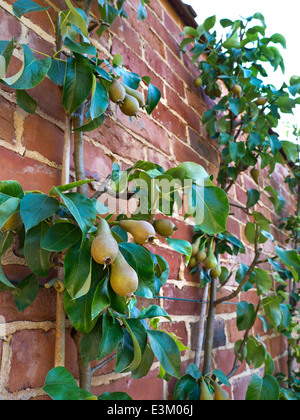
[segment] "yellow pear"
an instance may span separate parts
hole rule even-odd
[[[114,80],[111,85],[110,89],[109,90],[109,96],[112,102],[117,103],[123,102],[125,98],[126,94],[126,93],[125,89],[121,83],[116,80]]]
[[[130,220],[123,220],[119,222],[119,226],[126,231],[130,233],[133,237],[136,243],[143,245],[149,243],[153,243],[156,238],[157,240],[155,231],[153,225],[146,221]]]
[[[192,257],[196,256],[199,250],[199,248],[201,239],[200,237],[196,239],[192,244]]]
[[[227,401],[229,400],[229,396],[228,394],[219,384],[215,383],[214,386],[215,396],[215,400],[220,401]]]
[[[114,261],[111,267],[111,271],[110,282],[112,288],[116,294],[122,297],[129,297],[134,294],[138,287],[138,277],[136,272],[127,262],[120,251],[117,257]]]
[[[258,169],[257,168],[253,168],[250,173],[252,178],[255,182],[258,186],[259,184],[259,179],[260,173]]]
[[[235,96],[239,98],[242,96],[243,91],[241,86],[237,84],[233,86],[232,91],[234,95]]]
[[[218,264],[215,268],[211,269],[210,274],[211,277],[214,278],[219,278],[222,272],[221,268]]]
[[[134,97],[130,95],[126,94],[126,95],[123,101],[120,105],[120,110],[121,108],[122,113],[130,117],[137,116],[138,114],[139,108],[140,108],[138,100]]]
[[[205,261],[204,262],[206,268],[209,269],[213,269],[217,267],[218,263],[216,258],[211,247],[210,247],[208,255]]]
[[[91,251],[92,257],[97,263],[105,266],[109,265],[117,258],[119,250],[117,241],[116,241],[111,232],[109,225],[105,219],[100,219],[98,226],[98,231],[96,236],[92,244]]]
[[[159,220],[155,220],[153,224],[154,226],[155,231],[160,235],[164,237],[169,237],[173,235],[178,228],[177,227],[171,220],[165,219],[157,219]]]
[[[135,98],[139,103],[139,105],[141,108],[145,107],[145,99],[143,94],[139,91],[131,88],[124,84],[123,85],[123,86],[127,94]]]
[[[214,400],[213,396],[210,392],[207,385],[204,380],[201,383],[200,387],[201,391],[200,401],[210,401]]]

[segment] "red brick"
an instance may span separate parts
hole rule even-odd
[[[25,121],[24,126],[24,145],[27,150],[36,151],[51,161],[56,162],[61,164],[64,144],[64,134],[60,128],[36,115],[32,116],[28,116]]]
[[[164,300],[164,309],[171,315],[200,315],[202,303],[194,302],[194,300],[202,300],[203,291],[198,287],[192,287],[186,286],[181,289],[178,288],[172,284],[166,284],[164,287],[164,296],[171,298],[192,300],[193,301],[169,300]]]
[[[13,144],[15,139],[14,120],[14,116],[15,106],[0,96],[0,139],[4,140],[9,143]]]
[[[15,180],[21,183],[24,190],[39,190],[43,192],[48,193],[52,186],[61,184],[61,176],[59,171],[44,164],[45,163],[38,162],[32,159],[22,157],[16,153],[0,147],[1,158],[0,163],[0,180]]]
[[[3,40],[8,40],[10,41],[14,36],[18,39],[21,34],[21,25],[16,18],[13,17],[8,13],[1,8],[0,9],[0,23],[1,21],[0,30],[0,39]]]
[[[192,108],[181,99],[183,97],[176,88],[176,92],[171,89],[167,87],[167,96],[168,106],[175,111],[186,121],[187,125],[191,126],[195,130],[200,133],[201,127],[201,116],[191,109]]]
[[[205,168],[206,164],[196,152],[190,147],[184,144],[173,137],[172,139],[172,143],[175,157],[179,163],[186,162],[193,162],[197,163],[201,165]]]

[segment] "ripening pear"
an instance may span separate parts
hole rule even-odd
[[[122,113],[130,117],[137,116],[140,108],[138,100],[134,97],[130,95],[126,94],[126,95],[123,101],[120,105],[120,110],[121,108]]]
[[[127,94],[135,98],[139,103],[139,105],[141,108],[145,107],[145,99],[143,94],[139,91],[131,88],[124,84],[123,85],[123,86]]]
[[[241,86],[237,84],[233,86],[232,91],[234,95],[235,96],[239,98],[242,96],[243,91]]]
[[[203,81],[201,76],[198,76],[198,77],[194,79],[194,86],[197,87],[201,87],[203,83]]]
[[[250,173],[251,175],[251,176],[257,185],[259,185],[259,176],[260,174],[258,169],[254,168],[253,168]]]
[[[213,252],[212,247],[211,248],[210,246],[208,255],[204,263],[205,267],[208,269],[214,269],[218,264],[217,260]]]
[[[137,291],[138,285],[138,276],[136,272],[127,262],[120,251],[117,257],[112,264],[111,269],[110,283],[113,290],[116,294],[122,297],[129,297]]]
[[[196,256],[199,251],[199,248],[201,239],[200,237],[196,239],[195,242],[192,243],[192,257]]]
[[[210,274],[211,277],[214,278],[219,278],[222,273],[222,270],[220,266],[218,264],[215,268],[211,269]]]
[[[217,401],[227,401],[229,400],[229,396],[228,394],[219,384],[215,383],[214,382],[215,399]]]
[[[99,264],[107,266],[111,264],[115,260],[118,255],[119,250],[117,241],[114,238],[111,232],[109,225],[105,219],[100,219],[98,226],[98,231],[96,236],[92,244],[91,251],[92,256],[95,261]]]
[[[116,103],[120,103],[124,101],[126,94],[125,88],[123,86],[119,81],[115,80],[114,80],[109,90],[109,96],[112,102]]]
[[[205,244],[203,244],[203,245],[199,250],[196,257],[197,257],[197,261],[200,263],[204,262],[206,260],[207,256],[207,254]]]
[[[22,221],[21,215],[20,212],[16,212],[11,216],[9,218],[4,224],[1,229],[3,231],[13,231],[20,227],[23,222]]]
[[[171,220],[167,219],[157,219],[159,220],[155,220],[153,224],[155,231],[160,235],[164,237],[169,237],[173,235],[178,228],[177,227]]]
[[[202,381],[200,386],[201,392],[200,401],[210,401],[214,400],[213,396],[210,392],[206,383],[204,382],[206,381]]]
[[[266,97],[259,97],[255,102],[255,104],[259,106],[263,106],[267,104],[268,100]]]
[[[191,257],[188,265],[189,265],[190,268],[194,268],[196,267],[198,262],[197,263],[197,259],[194,255],[194,257]]]
[[[130,220],[123,220],[119,222],[119,226],[126,231],[130,233],[133,237],[136,243],[143,245],[149,243],[153,243],[156,238],[156,234],[153,225],[146,221]]]

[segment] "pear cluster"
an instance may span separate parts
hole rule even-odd
[[[211,242],[207,249],[206,242],[201,243],[201,236],[193,242],[192,247],[192,253],[191,258],[189,264],[190,268],[194,268],[200,263],[204,265],[207,270],[210,270],[210,276],[213,278],[218,278],[222,275],[222,270],[214,253],[213,248],[213,242]]]
[[[140,109],[145,107],[145,102],[144,95],[140,91],[133,89],[122,83],[116,79],[114,79],[109,90],[109,96],[111,101],[119,105],[121,112],[127,116],[132,117],[137,117]]]
[[[229,400],[229,396],[227,392],[216,382],[214,382],[212,386],[207,384],[205,380],[206,379],[202,379],[200,386],[201,393],[200,396],[200,401],[213,401],[211,400],[220,401],[227,401]],[[214,396],[213,394],[212,392],[214,392]]]

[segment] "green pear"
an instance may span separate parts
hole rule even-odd
[[[164,237],[169,237],[173,235],[178,228],[177,227],[171,220],[165,219],[157,219],[159,220],[155,220],[153,224],[155,231],[160,235]]]
[[[220,401],[227,401],[229,400],[229,396],[228,394],[219,384],[215,383],[214,382],[215,399],[215,400]]]
[[[208,269],[214,269],[218,264],[217,260],[213,252],[212,247],[211,248],[210,246],[208,255],[205,261],[204,262],[205,267]]]
[[[109,90],[109,96],[112,102],[117,103],[122,103],[124,100],[126,95],[126,91],[122,84],[119,81],[115,80],[114,80],[111,85],[110,89]]]
[[[196,239],[192,244],[192,257],[196,256],[199,250],[199,248],[201,239],[200,237]]]
[[[204,380],[201,383],[200,388],[201,390],[200,401],[210,401],[214,400],[213,396],[210,392],[207,385]]]
[[[97,263],[105,266],[109,265],[117,258],[119,250],[117,241],[116,241],[111,232],[109,225],[105,219],[100,219],[98,226],[98,231],[94,240],[92,244],[91,251],[92,257]]]
[[[146,221],[130,220],[123,220],[119,222],[119,226],[126,231],[130,233],[133,237],[136,243],[143,245],[149,243],[153,243],[156,238],[156,234],[153,225]]]
[[[135,98],[139,102],[139,106],[142,108],[145,107],[145,99],[143,94],[139,91],[131,88],[124,84],[122,84],[127,94]]]
[[[138,276],[136,272],[127,262],[120,251],[117,257],[112,264],[111,269],[110,283],[112,288],[116,294],[122,297],[129,297],[137,291],[138,285]]]
[[[126,95],[123,101],[120,105],[120,110],[121,108],[122,113],[130,117],[137,116],[140,108],[138,100],[134,97],[130,95],[126,94]]]
[[[221,276],[222,272],[222,270],[220,266],[218,264],[215,268],[211,269],[210,274],[211,277],[214,278],[219,278]]]

